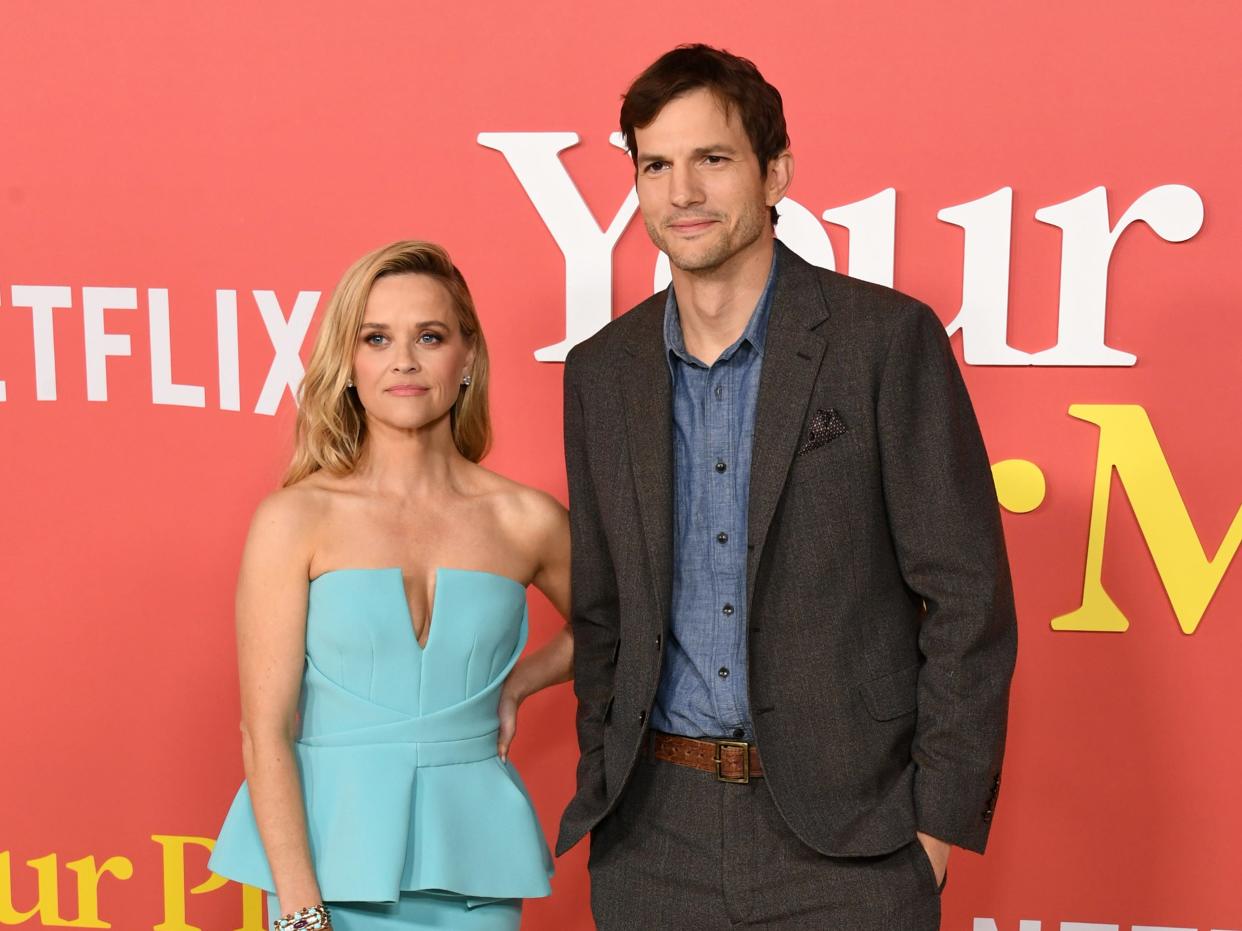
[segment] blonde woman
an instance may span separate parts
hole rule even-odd
[[[572,640],[567,626],[540,650],[521,656],[527,633],[525,588],[533,583],[564,616],[570,599],[568,515],[554,499],[479,466],[489,445],[487,348],[465,280],[441,246],[413,241],[393,243],[362,258],[341,279],[322,324],[301,389],[295,452],[283,486],[258,506],[245,547],[236,597],[245,775],[209,864],[216,873],[266,889],[276,929],[517,929],[522,898],[549,895],[550,857],[531,803],[507,756],[518,706],[527,695],[571,676]]]

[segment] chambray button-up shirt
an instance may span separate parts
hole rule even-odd
[[[654,729],[684,736],[754,739],[747,690],[747,526],[750,471],[759,380],[776,267],[775,252],[767,283],[743,334],[709,367],[686,351],[674,290],[670,286],[665,310],[664,335],[671,375],[674,442],[674,534],[671,625],[652,722]]]

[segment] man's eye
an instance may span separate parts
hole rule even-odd
[[[666,167],[666,162],[657,161],[648,163],[645,169],[647,173],[654,173],[659,171]]]
[[[719,155],[709,155],[704,158],[707,163],[712,165],[721,164],[725,161],[724,157]]]

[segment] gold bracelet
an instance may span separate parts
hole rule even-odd
[[[308,907],[284,916],[273,921],[273,931],[331,931],[330,912],[324,904]]]

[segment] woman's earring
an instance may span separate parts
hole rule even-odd
[[[347,388],[353,388],[354,386],[352,379],[348,379],[350,380],[347,380]]]
[[[467,374],[462,377],[461,385],[467,387],[471,385],[472,380],[471,375]]]

